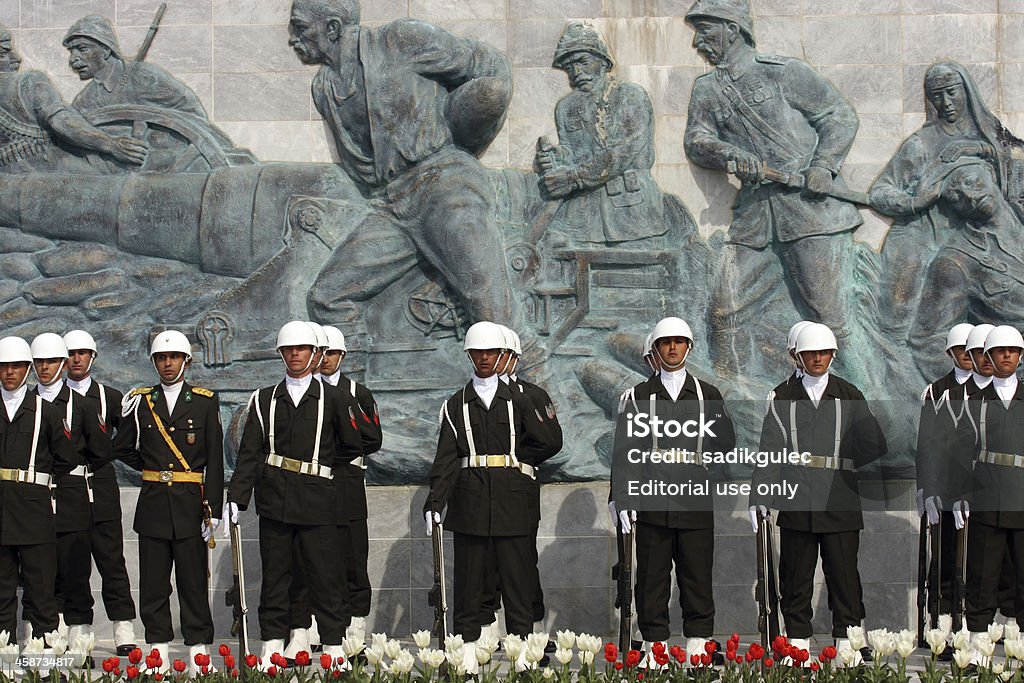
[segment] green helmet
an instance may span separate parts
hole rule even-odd
[[[77,20],[68,31],[63,40],[65,48],[74,37],[86,37],[110,49],[116,57],[123,58],[117,39],[111,24],[106,18],[96,15],[90,15]]]
[[[569,21],[558,41],[553,59],[552,66],[561,69],[563,60],[570,55],[579,52],[588,52],[598,56],[606,61],[609,69],[615,64],[607,47],[601,36],[594,27],[581,21]]]
[[[699,18],[711,18],[735,23],[744,34],[751,45],[755,45],[753,26],[753,21],[751,17],[748,0],[696,0],[687,13],[685,19],[687,23],[692,23]]]

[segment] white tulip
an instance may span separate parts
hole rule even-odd
[[[1014,676],[1014,672],[1010,670],[1004,670],[1000,675],[1001,681],[1007,682]]]
[[[375,633],[371,635],[371,645],[378,646],[382,651],[388,639],[387,635],[384,633]]]
[[[582,650],[595,654],[599,652],[603,647],[603,642],[601,638],[588,634],[579,634],[576,639],[577,647]]]
[[[68,644],[67,638],[55,629],[55,630],[45,634],[45,641],[53,651],[56,656],[64,653],[67,650]]]
[[[498,649],[499,641],[496,636],[489,634],[487,635],[482,635],[476,642],[477,648],[481,648],[487,650],[492,655]]]
[[[1,647],[0,648],[0,661],[8,665],[13,665],[17,660],[19,656],[18,643],[10,643]]]
[[[44,653],[46,646],[43,637],[31,638],[24,649],[24,653],[29,654],[40,654]]]
[[[542,670],[542,675],[545,680],[550,680],[555,677],[556,673],[552,668],[548,667]]]
[[[1021,630],[1019,624],[1014,621],[1010,621],[1005,624],[1004,631],[1004,639],[1013,639],[1015,640],[1020,638]]]
[[[886,657],[890,656],[895,651],[896,645],[894,635],[885,629],[875,629],[868,632],[867,639],[872,649],[877,656]],[[851,638],[851,645],[853,645],[853,638]],[[854,649],[859,649],[854,646]]]
[[[411,672],[415,664],[415,659],[411,653],[403,649],[398,652],[396,656],[392,658],[393,660],[390,665],[390,670],[392,674],[405,674]]]
[[[503,641],[503,647],[509,661],[516,661],[524,651],[526,646],[523,640],[517,635],[509,633]]]
[[[580,650],[578,654],[581,666],[592,666],[594,661],[595,653],[588,650]]]
[[[994,642],[998,641],[1003,635],[1004,628],[1002,624],[993,622],[988,626],[987,631],[988,637]]]
[[[393,639],[389,639],[384,646],[384,653],[388,658],[393,660],[397,658],[402,649],[400,641]]]
[[[916,650],[916,643],[903,640],[896,640],[896,649],[901,658],[906,659]]]
[[[959,668],[962,669],[966,668],[970,663],[972,654],[970,650],[962,649],[954,651],[954,661]]]
[[[425,665],[433,669],[439,668],[445,662],[445,653],[438,649],[424,648],[419,651],[418,656],[421,662]]]
[[[933,654],[937,655],[941,653],[945,650],[946,644],[947,633],[940,628],[934,628],[926,631],[925,638]]]
[[[573,657],[573,652],[571,649],[563,648],[558,648],[555,652],[555,659],[564,666],[570,663]]]
[[[1005,669],[1005,665],[1000,662],[993,664],[991,668],[993,673],[997,675],[1001,675]]]
[[[864,628],[859,626],[850,626],[847,630],[847,638],[849,639],[851,649],[858,651],[867,645]]]
[[[529,643],[526,648],[525,657],[526,662],[532,665],[537,663],[544,657],[546,640],[544,644],[534,643]]]
[[[543,648],[547,646],[549,639],[549,634],[545,633],[541,633],[532,633],[527,635],[526,638],[527,647],[533,647],[535,648],[539,646]]]
[[[384,657],[383,645],[379,646],[375,643],[369,647],[364,649],[363,651],[368,663],[376,668],[380,664]]]
[[[429,648],[431,643],[432,635],[429,630],[421,630],[413,633],[413,639],[418,648]]]
[[[848,646],[843,645],[837,653],[839,657],[847,667],[851,666],[855,660],[858,652]]]
[[[494,651],[482,645],[477,641],[475,648],[475,657],[478,665],[483,666],[490,662]]]
[[[341,646],[346,658],[351,659],[360,653],[364,647],[364,642],[362,638],[347,637],[342,640]]]
[[[4,647],[8,645],[10,641],[10,633],[6,630],[0,630],[0,647]]]
[[[973,645],[978,654],[984,657],[991,657],[995,648],[994,642],[988,637],[987,633],[980,633],[974,640]]]
[[[970,645],[970,632],[965,628],[953,634],[953,640],[952,642],[954,649],[958,650],[969,649]]]
[[[938,624],[938,628],[942,630],[946,635],[947,639],[952,632],[952,616],[948,614],[943,614],[939,616]]]
[[[446,637],[445,644],[445,649],[446,653],[458,652],[461,653],[465,644],[461,635],[450,634]]]
[[[576,640],[576,635],[573,631],[567,630],[561,630],[556,632],[556,639],[558,647],[564,649],[571,649],[574,647]]]

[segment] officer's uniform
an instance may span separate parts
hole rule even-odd
[[[259,518],[262,577],[259,618],[263,641],[284,640],[290,631],[289,592],[294,573],[293,563],[300,563],[311,594],[309,608],[316,617],[324,645],[340,645],[347,622],[344,604],[346,583],[338,580],[339,538],[336,523],[347,509],[344,500],[338,495],[337,480],[341,471],[362,455],[362,439],[355,414],[341,392],[327,389],[321,381],[312,378],[296,407],[284,382],[255,391],[252,398],[229,491],[229,500],[245,510],[255,487],[257,513]]]
[[[1024,415],[1024,384],[1018,383],[1015,393],[1007,408],[998,396],[994,382],[968,398],[968,409],[977,439],[974,449],[974,467],[966,497],[970,504],[970,513],[968,544],[966,613],[968,629],[973,632],[984,631],[993,620],[998,604],[998,589],[1007,553],[1015,569],[1016,588],[1016,612],[1024,606],[1024,478]]]
[[[91,553],[102,580],[101,594],[107,616],[112,622],[133,620],[136,616],[136,607],[131,595],[131,588],[124,557],[122,515],[116,469],[113,464],[87,463],[92,473],[90,481],[93,499],[92,510],[93,527],[91,537]],[[120,391],[87,378],[80,382],[66,381],[69,387],[79,393],[85,384],[83,399],[88,402],[88,407],[84,408],[86,419],[95,418],[106,439],[111,441],[121,422],[120,408],[123,397]]]
[[[535,535],[540,519],[539,485],[536,480],[536,467],[554,453],[551,432],[541,421],[529,398],[495,378],[497,385],[489,408],[478,395],[472,381],[450,397],[442,407],[438,444],[430,475],[430,491],[423,511],[438,513],[448,507],[444,526],[454,533],[455,589],[453,630],[468,642],[478,640],[486,597],[493,595],[493,575],[488,572],[488,555],[493,553],[505,606],[506,628],[510,634],[525,635],[533,631],[533,604],[538,584]]]
[[[811,454],[812,463],[755,468],[750,503],[779,509],[777,523],[781,530],[779,575],[781,608],[789,638],[811,638],[813,579],[820,549],[832,613],[832,636],[845,639],[848,627],[859,625],[864,616],[861,585],[856,560],[863,521],[856,470],[886,454],[887,443],[861,392],[849,382],[830,374],[818,405],[814,405],[802,381],[788,383],[769,395],[769,405],[761,431],[760,450],[775,452],[803,452]],[[798,486],[793,499],[757,495],[759,485],[783,482]]]
[[[143,474],[133,529],[139,534],[140,584],[139,608],[147,643],[166,643],[173,639],[170,605],[170,577],[173,564],[181,613],[181,628],[185,644],[190,646],[213,643],[214,629],[208,597],[207,544],[201,539],[205,504],[213,511],[221,510],[224,483],[223,435],[219,413],[219,400],[214,392],[182,382],[173,413],[169,415],[163,385],[133,389],[123,400],[121,426],[114,440],[114,455]]]
[[[72,470],[55,478],[56,523],[58,568],[55,589],[58,608],[68,626],[92,625],[94,604],[90,584],[92,564],[90,556],[93,504],[92,473],[89,463],[108,463],[112,456],[111,441],[90,409],[90,403],[61,382],[60,390],[49,402],[62,416],[64,429],[74,445],[75,453],[74,466]],[[42,393],[38,384],[35,392],[28,397]]]
[[[51,491],[54,477],[66,474],[75,466],[76,454],[72,441],[65,435],[62,413],[38,396],[26,391],[12,420],[0,405],[0,629],[12,634],[17,632],[17,590],[20,576],[24,586],[23,600],[26,616],[31,622],[35,634],[52,632],[58,625],[58,609],[53,590],[57,571],[56,528]]]
[[[709,491],[702,495],[694,494],[656,511],[638,511],[635,526],[636,577],[635,596],[638,626],[645,642],[666,641],[670,635],[669,606],[673,563],[683,617],[683,635],[688,638],[710,639],[714,630],[715,607],[713,595],[714,527],[713,502]],[[708,480],[708,472],[701,458],[704,452],[727,452],[735,447],[734,427],[725,410],[722,394],[717,387],[695,377],[687,370],[678,396],[674,398],[664,384],[660,373],[637,385],[623,395],[622,410],[646,413],[664,420],[713,422],[713,436],[681,436],[656,440],[646,439],[641,451],[673,449],[685,450],[686,461],[671,465],[673,480],[701,482]],[[627,506],[617,500],[619,510]]]

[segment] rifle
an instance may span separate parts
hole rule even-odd
[[[770,167],[762,160],[761,168],[764,179],[779,184],[795,189],[804,189],[806,185],[805,177],[799,173],[788,173]],[[844,186],[833,184],[826,195],[851,203],[871,208],[870,202],[867,193],[854,191]],[[735,161],[728,161],[726,169],[728,173],[735,175],[737,169]]]
[[[443,542],[443,527],[441,523],[434,523],[432,531],[433,564],[434,572],[434,582],[428,597],[428,604],[434,608],[434,619],[432,632],[438,643],[438,649],[445,650],[447,605],[446,598],[446,585]]]
[[[965,617],[965,594],[967,559],[967,551],[969,519],[964,519],[964,528],[956,531],[955,568],[954,572],[952,605],[953,619],[953,631],[961,630]]]
[[[632,649],[632,616],[633,588],[632,583],[634,543],[634,536],[632,532],[618,533],[622,554],[617,570],[617,588],[619,608],[619,649],[624,662],[627,653]]]
[[[929,532],[931,540],[930,549],[931,564],[935,564],[936,570],[933,586],[932,583],[933,579],[929,570],[929,579],[928,592],[929,600],[935,604],[929,612],[930,624],[932,628],[937,628],[942,601],[942,543],[941,520],[936,525],[929,525]]]
[[[778,594],[775,582],[774,551],[771,527],[771,519],[770,515],[760,521],[756,535],[757,551],[757,584],[755,591],[759,609],[758,624],[762,647],[769,652],[771,644],[780,632],[778,609]]]
[[[928,556],[928,525],[927,513],[921,515],[919,522],[919,530],[917,592],[917,630],[918,646],[922,647],[926,644],[924,639],[925,623],[925,613],[927,605],[928,590],[934,587],[929,585],[928,576],[929,561]]]
[[[161,22],[167,7],[165,3],[161,3],[157,11],[149,29],[139,50],[134,60],[140,62],[144,61],[152,44]]]
[[[250,653],[248,641],[247,616],[247,608],[244,589],[244,570],[240,526],[236,523],[225,520],[230,526],[230,541],[232,553],[233,571],[233,584],[226,593],[225,599],[226,605],[232,608],[233,619],[231,629],[231,635],[239,637],[239,650],[241,654],[239,660],[244,667],[245,657]]]

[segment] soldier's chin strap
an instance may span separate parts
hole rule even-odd
[[[796,356],[799,369],[809,376],[816,377],[809,372],[804,364],[803,359],[799,352],[795,354]],[[831,366],[838,354],[838,350],[830,349],[833,350],[833,354],[824,372],[816,376],[821,376],[829,373]]]
[[[683,367],[689,354],[692,349],[692,341],[688,346],[687,350],[678,364],[669,364],[662,356],[656,345],[657,340],[655,340],[655,344],[652,351],[656,354],[662,370],[673,372],[677,371]]]
[[[182,378],[185,370],[188,364],[191,359],[191,355],[186,355],[184,360],[178,373],[172,381],[168,383],[164,383],[161,378],[161,382],[169,386],[178,383]],[[152,360],[154,366],[157,370],[159,376],[159,368],[157,367],[155,359]]]
[[[62,374],[67,365],[67,359],[62,359],[61,365],[55,373],[53,378],[48,382],[44,382],[39,378],[37,372],[37,381],[44,386],[49,387],[62,379]],[[26,373],[26,380],[27,382],[28,373]]]
[[[22,380],[19,384],[14,390],[15,391],[19,390],[27,384],[29,377],[34,371],[34,366],[30,362],[29,367],[24,376]]]
[[[303,374],[312,367],[313,359],[315,352],[311,355],[307,364],[299,374],[301,375]],[[287,371],[287,362],[284,356],[284,353],[279,350],[278,351],[282,359],[285,363]]]

